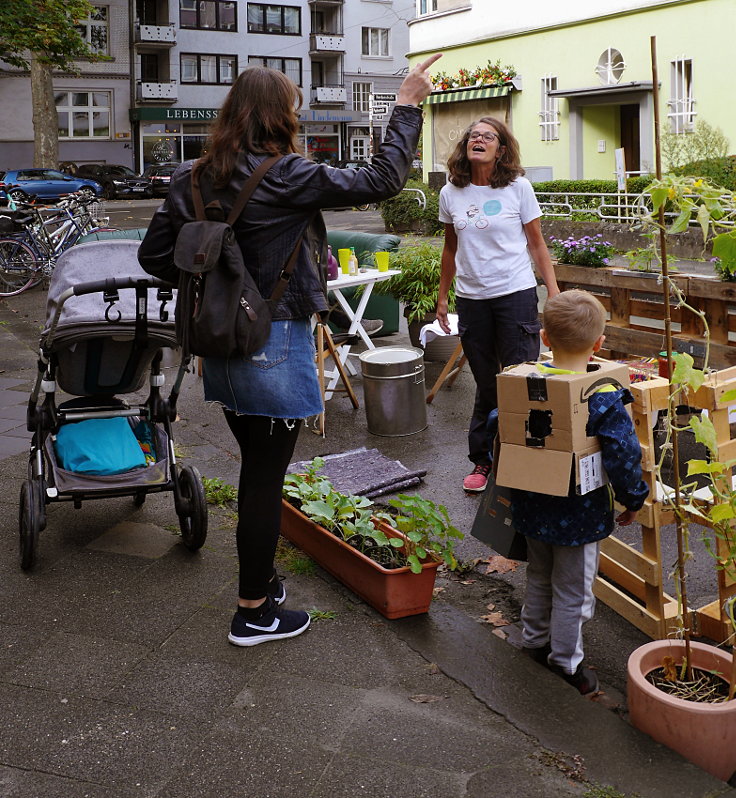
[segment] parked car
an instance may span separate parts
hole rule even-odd
[[[140,197],[149,198],[153,196],[153,189],[150,179],[136,174],[131,168],[121,165],[101,164],[80,164],[76,170],[76,178],[92,179],[102,185],[106,199],[115,199],[121,197]]]
[[[336,166],[339,168],[353,168],[355,169],[367,166],[369,165],[369,162],[364,160],[342,160],[337,162]]]
[[[171,177],[179,164],[175,163],[165,163],[148,166],[143,173],[143,176],[149,179],[152,185],[154,196],[164,196],[168,194]]]
[[[0,183],[0,199],[5,200],[10,196],[15,200],[25,201],[34,195],[40,199],[58,199],[62,196],[77,191],[84,191],[98,197],[103,195],[103,188],[97,181],[89,179],[81,179],[65,175],[58,170],[35,168],[22,169],[6,171]]]

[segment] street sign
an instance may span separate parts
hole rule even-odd
[[[389,93],[379,94],[377,93],[372,95],[373,101],[375,103],[394,103],[397,99],[397,95],[394,93]]]
[[[379,114],[373,114],[373,120],[378,121],[380,121],[385,119],[385,113],[381,113]]]
[[[382,115],[388,113],[388,107],[384,104],[380,105],[376,105],[372,106],[372,113],[374,116],[378,114]]]

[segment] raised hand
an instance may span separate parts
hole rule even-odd
[[[407,75],[400,87],[397,98],[397,104],[414,105],[418,105],[429,95],[433,88],[432,84],[429,77],[428,70],[438,59],[442,57],[442,53],[436,53],[414,67]]]

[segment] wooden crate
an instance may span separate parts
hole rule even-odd
[[[609,311],[610,318],[606,328],[606,346],[614,358],[625,358],[630,356],[651,357],[664,349],[664,309],[663,288],[656,273],[628,272],[622,269],[581,267],[557,263],[554,268],[561,289],[582,288],[595,294]],[[722,369],[736,365],[736,340],[729,340],[729,333],[736,333],[736,283],[694,275],[673,275],[672,280],[686,296],[689,304],[696,309],[705,311],[710,329],[711,340],[709,361],[710,367]],[[673,326],[673,350],[691,354],[698,365],[706,352],[702,324],[697,315],[673,305],[671,309],[671,319]]]
[[[645,480],[650,487],[650,495],[637,517],[642,529],[642,552],[612,536],[602,541],[600,571],[594,587],[597,597],[652,638],[665,638],[675,632],[678,602],[663,590],[663,567],[660,534],[664,525],[674,523],[674,514],[661,490],[657,488],[654,438],[651,414],[668,408],[669,382],[659,376],[648,380],[632,384],[634,426],[642,448],[642,466]],[[719,462],[736,459],[736,440],[731,439],[727,405],[721,400],[726,391],[736,389],[736,368],[729,368],[710,375],[698,392],[684,398],[690,407],[707,411],[715,427]],[[709,605],[691,610],[691,627],[696,633],[721,642],[730,635],[730,627],[722,608],[725,600],[736,593],[736,582],[717,566],[714,559],[713,566],[716,570],[718,599]],[[691,522],[702,525],[702,519],[692,515]],[[724,549],[724,543],[718,540],[719,551]]]

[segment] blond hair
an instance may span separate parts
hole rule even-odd
[[[606,311],[600,301],[591,293],[577,289],[571,289],[563,292],[547,300],[543,313],[543,325],[551,349],[577,354],[591,350],[598,339],[604,332],[606,321]]]

